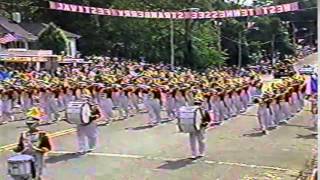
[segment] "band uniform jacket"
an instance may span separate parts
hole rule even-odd
[[[46,133],[46,132],[38,130],[34,133],[39,133],[39,138],[38,143],[39,141],[37,148],[41,149],[44,148],[48,149],[49,151],[53,148],[51,148],[51,144],[49,140],[49,138]],[[25,134],[29,132],[24,132],[26,133],[21,133],[18,144],[16,149],[13,150],[16,152],[20,152],[24,151],[25,147],[24,146],[24,142],[23,144]]]
[[[95,121],[99,119],[101,117],[101,113],[99,108],[96,106],[91,106],[91,114],[89,118],[89,124],[90,124]]]

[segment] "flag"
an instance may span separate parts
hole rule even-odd
[[[4,44],[15,41],[19,40],[19,38],[17,36],[10,33],[7,34],[0,38],[0,44]]]
[[[311,77],[311,92],[313,93],[317,93],[318,91],[318,78],[316,77]]]
[[[306,82],[306,93],[307,95],[311,95],[318,92],[318,77],[314,75],[313,76],[309,77],[311,76],[307,77]]]

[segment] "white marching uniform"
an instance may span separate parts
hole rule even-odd
[[[199,156],[204,156],[204,154],[206,150],[206,145],[205,140],[206,142],[206,136],[205,129],[201,129],[194,132],[189,133],[189,138],[191,150],[192,156],[197,157],[195,156],[201,155]],[[197,150],[197,146],[198,144],[198,148]]]
[[[138,104],[139,106],[139,98],[137,94],[133,92],[130,92],[129,95],[129,103],[132,108],[135,109],[135,110],[137,114],[140,110]]]
[[[54,94],[52,93],[45,92],[41,92],[40,95],[40,106],[43,110],[45,114],[44,120],[50,123],[57,119],[58,117],[57,111],[57,107],[56,100],[54,98]]]
[[[95,149],[97,145],[98,131],[98,127],[96,122],[94,121],[98,120],[95,118],[100,118],[101,114],[101,113],[98,108],[96,111],[91,110],[90,121],[89,124],[80,124],[76,126],[77,132],[77,136],[79,148],[79,152],[82,153],[90,151]],[[100,116],[98,117],[91,117],[96,115]]]
[[[268,126],[269,128],[269,123],[270,113],[269,109],[268,109],[266,104],[262,104],[264,105],[259,105],[258,110],[257,112],[259,125],[261,130],[267,130]]]
[[[280,123],[281,119],[280,105],[278,103],[274,102],[273,101],[270,105],[270,109],[272,116],[272,120],[274,123],[274,124],[278,125]]]
[[[120,116],[126,119],[129,117],[129,101],[128,97],[125,93],[124,91],[121,91],[118,98],[119,102],[119,110]]]
[[[237,116],[240,112],[241,107],[240,106],[240,101],[239,103],[240,98],[239,98],[237,93],[235,92],[233,92],[231,99],[232,100],[232,104],[234,107],[234,109]]]
[[[13,100],[8,98],[10,97],[7,95],[3,95],[2,100],[2,105],[1,109],[2,111],[2,121],[13,121],[14,119],[13,113],[12,112],[13,104]]]
[[[70,102],[75,100],[75,98],[72,91],[68,89],[66,93],[63,97],[63,103],[65,107],[66,108]]]
[[[94,122],[92,122],[88,125],[77,125],[76,130],[77,128],[77,135],[79,148],[79,152],[85,152],[96,147],[97,144],[98,130],[97,124]]]
[[[152,109],[151,104],[151,96],[147,93],[143,93],[143,100],[144,106],[148,113],[149,119],[149,123],[152,123],[153,118],[153,116],[154,118]]]
[[[99,93],[98,103],[101,110],[101,113],[102,117],[108,120],[111,120],[113,117],[113,103],[111,98],[108,98],[106,94]]]
[[[293,92],[291,98],[292,101],[290,102],[292,102],[291,107],[291,112],[294,114],[298,112],[299,110],[300,103],[298,98],[298,94],[295,92]]]
[[[26,111],[32,107],[32,100],[29,95],[30,94],[28,94],[24,92],[22,92],[20,98],[21,106],[21,110],[24,112],[28,112]]]
[[[179,113],[179,109],[183,106],[186,106],[187,104],[185,98],[181,95],[176,95],[174,98],[174,108],[177,116],[179,116],[178,113]]]
[[[152,113],[152,121],[155,123],[160,123],[161,121],[161,117],[160,112],[161,114],[161,109],[160,100],[156,98],[153,98],[149,99],[149,101]]]
[[[167,116],[171,119],[172,119],[176,118],[176,114],[174,110],[175,106],[175,101],[171,93],[170,92],[166,92],[168,93],[165,93],[165,102],[166,102],[165,106],[167,114]]]
[[[283,121],[288,120],[291,116],[292,114],[290,108],[289,102],[283,101],[281,101],[280,104],[280,109],[282,116],[281,120]]]

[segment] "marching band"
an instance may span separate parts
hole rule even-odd
[[[268,134],[268,130],[275,128],[282,123],[286,123],[298,112],[304,107],[304,100],[306,96],[306,77],[296,74],[294,76],[282,78],[279,82],[264,83],[257,73],[252,71],[248,76],[239,77],[226,70],[209,70],[205,74],[192,71],[188,69],[183,69],[175,72],[160,66],[150,65],[144,65],[134,62],[120,62],[105,61],[103,66],[99,65],[86,67],[82,70],[74,69],[59,73],[62,77],[51,75],[47,73],[41,73],[28,76],[18,72],[16,77],[2,82],[0,92],[0,119],[1,125],[14,120],[14,110],[18,108],[25,113],[31,108],[36,107],[41,114],[39,123],[54,123],[62,119],[61,112],[66,112],[66,121],[76,125],[79,148],[79,153],[83,154],[94,150],[97,144],[98,130],[98,124],[107,125],[116,119],[128,120],[132,116],[146,110],[148,117],[147,122],[153,126],[160,124],[163,118],[162,109],[166,112],[167,117],[171,120],[178,119],[178,125],[181,132],[189,133],[192,158],[203,157],[205,153],[205,130],[211,126],[218,126],[247,111],[248,107],[258,104],[257,117],[259,126],[263,134]],[[199,106],[201,113],[200,121],[193,117],[185,118],[185,115],[194,111],[185,110],[195,105]],[[200,122],[198,127],[191,130],[184,125],[195,127],[196,121]],[[50,151],[49,144],[43,152]],[[316,112],[315,107],[312,112]]]

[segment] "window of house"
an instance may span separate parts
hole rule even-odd
[[[5,46],[7,49],[12,48],[26,48],[24,42],[20,41],[14,41],[16,42],[12,42],[5,44]]]

